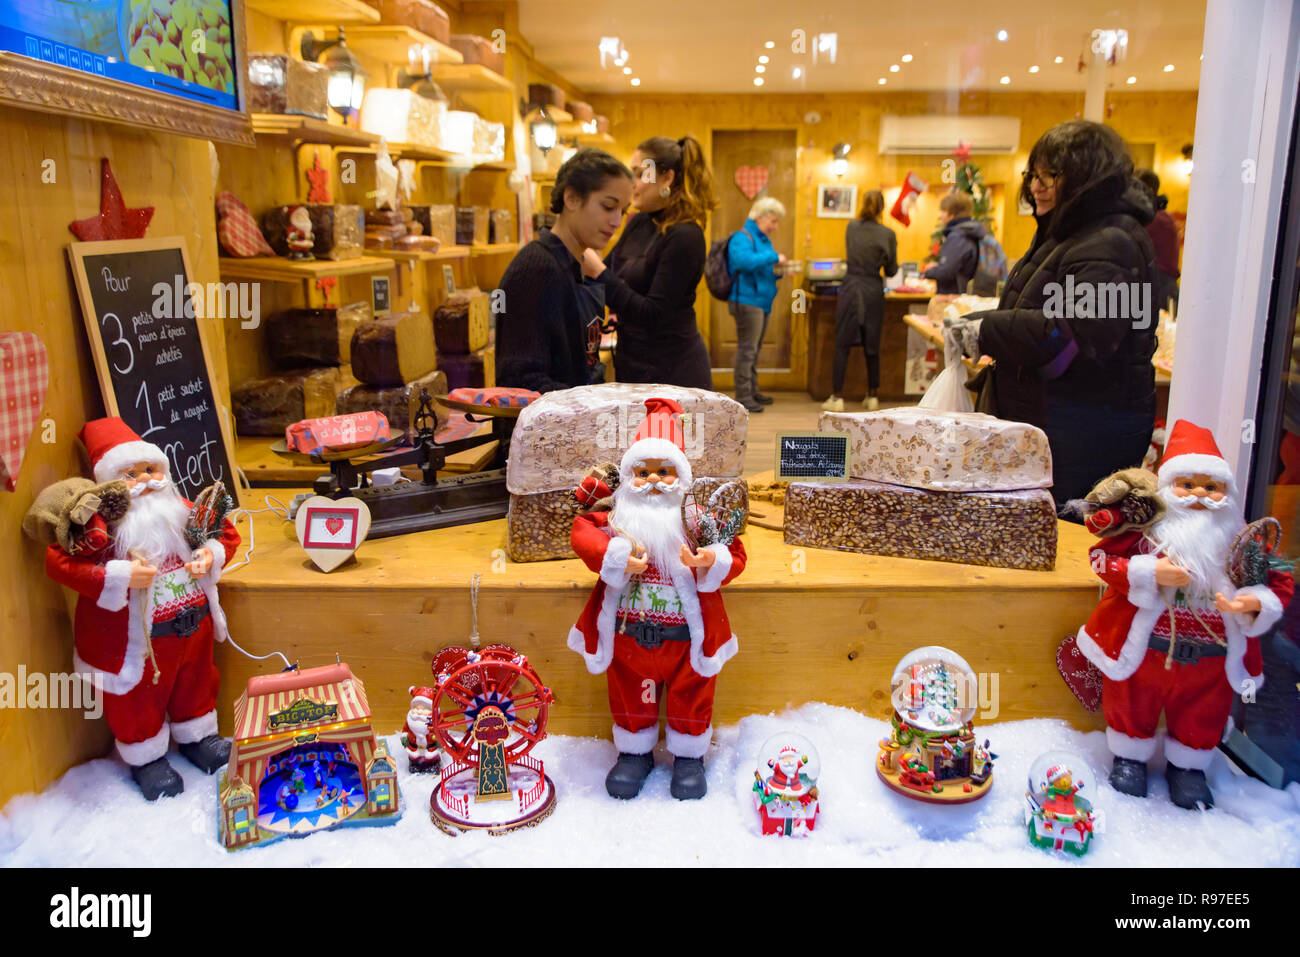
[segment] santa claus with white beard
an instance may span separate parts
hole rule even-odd
[[[600,577],[567,645],[582,655],[591,674],[606,673],[618,760],[605,779],[608,794],[619,799],[635,798],[653,767],[652,751],[658,741],[659,699],[661,688],[666,704],[668,751],[675,756],[670,792],[678,799],[703,798],[707,787],[702,759],[712,738],[711,720],[716,676],[738,649],[718,590],[744,570],[746,555],[739,540],[691,549],[683,522],[682,505],[693,476],[685,455],[680,405],[670,399],[646,399],[647,415],[622,458],[611,510],[577,515],[570,539],[575,553]],[[588,488],[578,491],[580,500],[602,499],[610,494],[604,485]]]
[[[1237,588],[1228,577],[1225,565],[1234,536],[1245,526],[1236,497],[1235,478],[1209,431],[1179,419],[1171,431],[1156,479],[1166,512],[1151,525],[1103,539],[1090,553],[1092,567],[1109,587],[1077,639],[1078,649],[1103,672],[1103,707],[1109,746],[1114,756],[1110,784],[1125,794],[1147,796],[1147,762],[1157,750],[1156,732],[1162,709],[1166,724],[1165,753],[1171,801],[1183,808],[1214,805],[1205,775],[1228,720],[1236,693],[1250,698],[1263,682],[1260,639],[1280,618],[1294,588],[1291,576],[1271,571],[1266,584]]]
[[[99,686],[104,694],[104,714],[119,752],[147,800],[182,792],[183,781],[166,759],[169,741],[175,740],[182,755],[209,775],[228,762],[230,743],[218,735],[215,705],[220,677],[213,661],[213,643],[225,639],[225,619],[217,599],[217,581],[239,545],[239,536],[230,520],[223,521],[220,536],[195,549],[186,542],[185,531],[192,505],[181,497],[171,479],[167,458],[158,446],[140,439],[120,418],[112,417],[88,422],[81,433],[97,483],[120,479],[127,484],[132,499],[126,515],[109,530],[109,543],[103,548],[71,555],[56,543],[46,550],[48,576],[79,593],[75,619],[74,669]]]

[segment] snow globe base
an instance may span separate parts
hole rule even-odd
[[[431,818],[436,827],[453,836],[465,831],[482,830],[495,835],[503,834],[519,828],[535,826],[551,814],[556,804],[554,783],[545,774],[542,762],[526,757],[509,767],[507,791],[499,797],[487,798],[478,796],[477,767],[454,762],[442,771],[441,779],[434,789],[430,801]]]
[[[924,802],[938,804],[959,804],[972,802],[985,796],[991,789],[993,781],[992,775],[978,783],[969,779],[950,779],[928,784],[918,781],[904,780],[904,774],[889,770],[885,765],[886,759],[883,755],[876,765],[877,776],[892,790],[907,797]]]

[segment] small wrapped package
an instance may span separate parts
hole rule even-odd
[[[535,83],[530,83],[528,89],[529,105],[551,107],[560,110],[565,110],[565,93],[561,88],[553,84]]]
[[[375,411],[366,411],[357,413],[301,420],[287,427],[285,431],[285,441],[288,449],[305,454],[348,451],[391,439],[389,423],[383,414]]]
[[[594,118],[596,125],[596,132],[606,134],[610,132],[610,122],[607,116],[597,114]]]
[[[819,431],[845,433],[849,436],[850,474],[856,478],[937,491],[1002,491],[1052,486],[1052,461],[1046,433],[1031,425],[1003,420],[981,413],[952,413],[911,407],[860,413],[821,413]]]
[[[572,115],[575,122],[584,123],[591,122],[594,118],[594,111],[591,105],[582,101],[568,101],[566,109]]]
[[[486,120],[476,115],[474,123],[473,142],[473,154],[482,161],[499,161],[504,159],[505,151],[505,129],[504,124]]]
[[[237,434],[247,436],[283,436],[287,427],[300,420],[333,415],[342,376],[340,368],[315,368],[289,371],[268,377],[246,381],[232,390],[231,396]]]
[[[463,355],[478,351],[489,344],[491,329],[490,303],[488,294],[474,290],[460,290],[450,295],[433,313],[435,343],[440,356]]]
[[[784,543],[916,559],[1046,571],[1054,569],[1057,540],[1056,509],[1050,493],[1041,489],[1013,491],[939,492],[855,479],[845,483],[791,482],[785,498]]]
[[[368,411],[382,412],[394,432],[414,431],[422,391],[427,390],[431,397],[447,394],[446,376],[441,371],[435,370],[407,384],[393,387],[377,387],[361,384],[350,387],[339,395],[337,401],[337,411],[341,414]],[[447,410],[435,402],[431,402],[436,420],[435,430],[447,420]]]
[[[454,245],[456,241],[456,207],[452,205],[416,205],[408,207],[414,215],[414,221],[421,224],[423,234],[438,239],[441,245],[446,246]]]
[[[362,208],[356,205],[307,204],[307,208],[311,222],[314,242],[313,251],[316,258],[336,261],[354,259],[362,255],[364,239],[364,224]],[[270,209],[263,217],[262,229],[266,239],[278,255],[287,256],[290,251],[287,240],[287,232],[290,227],[289,218],[294,206],[281,206]]]
[[[431,320],[427,313],[417,311],[384,316],[361,324],[354,335],[351,346],[352,373],[361,381],[371,386],[396,387],[416,380],[434,369],[437,365]]]
[[[336,308],[295,308],[274,313],[266,321],[265,346],[275,364],[281,368],[295,368],[305,366],[335,366],[350,362],[352,336],[362,323],[372,318],[370,303],[363,301]]]
[[[444,110],[436,115],[432,142],[429,145],[435,148],[457,154],[469,154],[474,153],[475,125],[479,118],[476,113],[460,110]]]
[[[392,89],[375,87],[366,89],[360,116],[361,130],[382,137],[390,143],[436,146],[440,119],[446,112],[445,105],[420,95],[410,89]]]
[[[500,209],[491,209],[490,214],[490,222],[489,239],[492,244],[502,244],[515,242],[515,238],[512,213],[508,210]]]
[[[439,354],[438,359],[438,368],[446,374],[448,387],[453,390],[463,388],[481,389],[495,386],[494,347],[486,346],[474,352],[462,355],[450,354]]]
[[[329,71],[324,64],[306,62],[286,55],[276,54],[251,54],[248,59],[247,99],[249,112],[303,115],[325,120],[328,111],[327,94]]]
[[[480,64],[497,73],[504,73],[504,51],[498,52],[493,45],[492,41],[480,36],[465,34],[450,34],[449,45],[462,54],[464,64]]]
[[[490,225],[490,208],[485,206],[456,207],[456,234],[455,238],[457,245],[488,244]]]

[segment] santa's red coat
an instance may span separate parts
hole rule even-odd
[[[51,578],[79,593],[74,622],[75,653],[73,670],[102,680],[105,693],[121,695],[136,687],[142,679],[147,650],[141,613],[141,589],[129,588],[131,561],[111,558],[111,546],[71,555],[57,544],[51,544],[46,552],[46,571]],[[213,557],[212,567],[207,574],[196,580],[205,594],[213,621],[214,638],[220,642],[226,638],[225,619],[217,599],[216,587],[222,571],[239,547],[240,537],[233,524],[228,520],[223,523],[221,537],[205,542]]]
[[[576,555],[600,577],[575,627],[571,629],[567,646],[582,655],[591,674],[602,674],[612,662],[619,595],[628,582],[626,566],[632,545],[627,538],[610,535],[608,512],[596,512],[575,517],[570,542]],[[746,561],[745,549],[738,538],[728,546],[714,545],[704,547],[715,554],[715,562],[709,569],[691,569],[676,561],[664,572],[670,576],[681,600],[691,639],[690,658],[692,669],[703,677],[717,676],[725,662],[739,650],[736,635],[732,634],[719,589],[742,572]]]
[[[1089,552],[1092,568],[1109,587],[1085,625],[1078,631],[1077,644],[1081,652],[1113,681],[1124,681],[1133,675],[1146,655],[1152,630],[1160,616],[1167,613],[1166,597],[1172,598],[1173,588],[1156,586],[1155,565],[1158,555],[1139,529],[1099,541]],[[1232,687],[1240,692],[1258,688],[1263,684],[1262,661],[1258,638],[1278,622],[1291,596],[1295,584],[1290,576],[1271,572],[1267,583],[1234,590],[1230,586],[1223,592],[1228,599],[1253,594],[1262,604],[1258,615],[1226,613],[1222,614],[1228,643],[1225,674]]]

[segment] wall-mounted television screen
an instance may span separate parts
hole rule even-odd
[[[233,0],[11,0],[0,5],[0,51],[7,51],[152,91],[234,111],[239,109]]]

